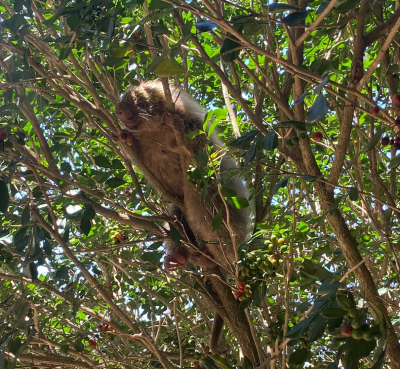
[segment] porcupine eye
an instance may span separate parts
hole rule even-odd
[[[146,109],[147,106],[145,102],[141,101],[140,100],[137,104],[137,107],[141,109]]]

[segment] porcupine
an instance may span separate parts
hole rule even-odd
[[[226,225],[226,213],[224,209],[224,222],[218,230],[213,233],[212,220],[220,208],[225,206],[217,192],[217,185],[211,185],[204,200],[196,186],[188,182],[186,173],[195,150],[203,150],[207,145],[209,140],[213,143],[214,150],[222,148],[223,144],[214,130],[209,139],[204,133],[189,140],[184,137],[196,130],[203,130],[205,113],[202,107],[187,94],[174,86],[170,86],[175,107],[175,113],[169,113],[162,83],[158,80],[144,82],[138,86],[130,89],[123,95],[120,103],[116,105],[116,113],[122,124],[122,128],[133,135],[132,147],[135,153],[152,173],[164,186],[169,193],[178,199],[183,206],[172,204],[168,206],[170,215],[183,225],[184,230],[191,242],[192,248],[182,244],[177,246],[171,241],[166,242],[165,247],[167,251],[164,264],[166,270],[175,270],[191,261],[203,268],[212,267],[217,264],[225,277],[230,274],[235,257],[235,251],[230,240],[232,231],[235,235],[237,243],[246,239],[249,229],[249,208],[240,209],[229,207],[229,231]],[[213,353],[218,352],[218,343],[223,327],[222,317],[215,313],[210,342],[210,347]],[[240,176],[235,176],[223,186],[236,191],[236,196],[247,198],[249,193]],[[227,155],[223,155],[220,165],[220,173],[236,167],[234,160]],[[209,207],[212,199],[213,206]]]

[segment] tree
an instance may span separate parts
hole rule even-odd
[[[140,366],[225,368],[234,367],[294,368],[309,365],[315,368],[400,368],[400,348],[398,340],[399,211],[397,178],[399,159],[400,96],[398,92],[400,7],[396,1],[291,1],[279,3],[206,1],[188,2],[179,0],[46,2],[0,0],[0,35],[1,112],[0,131],[0,210],[2,214],[0,233],[1,316],[0,367],[130,368]],[[113,110],[129,84],[159,76],[174,81],[210,110],[207,117],[218,130],[236,160],[251,192],[254,228],[251,240],[238,248],[237,273],[228,283],[218,283],[221,304],[209,299],[208,280],[199,269],[167,272],[162,268],[163,241],[177,236],[161,227],[168,218],[164,205],[168,198],[140,161],[133,164],[120,148],[125,145],[114,138],[121,132]],[[225,316],[224,354],[212,355],[207,347],[213,308]],[[201,191],[207,184],[207,178],[189,177]]]

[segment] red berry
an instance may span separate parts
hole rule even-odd
[[[201,369],[201,366],[199,364],[195,364],[193,368],[196,369]]]
[[[204,283],[204,279],[200,277],[197,281],[200,285],[203,285]]]
[[[233,294],[236,299],[238,299],[242,296],[242,292],[238,291],[234,291]]]
[[[127,139],[127,133],[120,133],[119,138],[121,141],[126,141]]]
[[[352,336],[353,326],[352,328],[351,324],[346,324],[341,326],[341,334],[344,336],[348,337]]]
[[[96,348],[97,344],[97,342],[95,340],[91,339],[88,340],[89,346],[89,347],[94,348]]]
[[[8,136],[6,132],[2,130],[0,130],[0,140],[4,140],[3,141],[7,139]]]
[[[238,287],[238,291],[243,292],[244,292],[245,288],[245,283],[243,282],[239,282],[237,286],[238,286],[237,289]]]
[[[394,94],[392,97],[392,102],[397,105],[400,105],[400,94]]]
[[[127,133],[126,135],[126,139],[128,142],[132,142],[134,140],[134,136],[130,133]]]
[[[372,116],[374,116],[378,115],[380,110],[378,106],[374,107],[371,111]]]
[[[381,145],[384,146],[385,146],[389,145],[390,141],[389,137],[385,136],[386,137],[382,137],[381,141]]]
[[[315,132],[312,136],[312,137],[315,142],[319,142],[321,141],[323,137],[322,133],[318,132]]]

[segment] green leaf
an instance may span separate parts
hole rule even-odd
[[[49,19],[43,22],[44,25],[48,26],[54,23],[62,14],[67,4],[71,1],[69,0],[63,0],[52,17]]]
[[[282,19],[281,22],[288,26],[294,26],[299,24],[305,20],[308,14],[308,11],[299,11],[290,14]]]
[[[19,12],[23,10],[23,6],[24,2],[23,0],[14,0],[14,10],[15,12]]]
[[[30,218],[30,207],[28,203],[24,208],[24,209],[21,216],[21,224],[24,228],[29,222]]]
[[[80,299],[74,299],[72,307],[72,315],[75,316],[77,312],[78,312],[82,302]]]
[[[108,39],[111,40],[114,34],[115,30],[115,15],[112,15],[109,22],[107,34]]]
[[[304,348],[300,348],[293,352],[289,357],[289,365],[293,366],[297,366],[301,365],[307,361],[311,356],[311,351],[310,353],[309,349]]]
[[[380,369],[385,361],[386,351],[384,350],[382,350],[380,355],[379,356],[377,360],[374,364],[371,369]]]
[[[23,303],[19,312],[16,324],[15,323],[16,328],[20,328],[21,329],[25,328],[28,322],[26,319],[28,312],[30,308],[30,303],[28,302],[24,302],[26,303]]]
[[[28,227],[24,227],[20,229],[14,234],[13,240],[14,244],[18,244],[19,243],[23,240],[28,229]]]
[[[337,4],[341,4],[336,7],[336,9],[338,12],[343,14],[355,9],[361,0],[347,0],[344,2],[339,3]]]
[[[245,159],[243,165],[246,166],[253,160],[256,154],[256,143],[253,143],[250,147],[246,154]]]
[[[151,262],[155,264],[158,264],[160,260],[163,255],[163,253],[159,251],[147,251],[142,254],[140,258],[142,258],[140,259],[147,262]]]
[[[319,94],[328,82],[330,79],[330,77],[328,76],[326,77],[325,77],[323,81],[321,81],[319,85],[316,87],[314,92],[315,94]]]
[[[80,228],[83,233],[87,236],[90,232],[92,224],[91,223],[90,219],[87,217],[82,217],[80,223]]]
[[[250,359],[246,356],[245,356],[243,360],[243,369],[253,369],[254,367]]]
[[[13,32],[14,33],[16,33],[23,24],[26,24],[26,21],[23,15],[21,14],[15,14],[15,15],[8,19],[2,21],[1,23],[1,27],[6,28]]]
[[[82,216],[90,219],[94,219],[95,215],[96,215],[95,211],[92,206],[91,203],[87,202],[86,202],[84,206],[84,210]]]
[[[70,46],[66,46],[62,48],[60,52],[59,58],[60,60],[64,60],[68,57],[70,52],[71,52],[71,48]]]
[[[21,346],[22,344],[21,339],[17,336],[10,340],[9,346],[10,352],[14,354],[15,355],[18,350]]]
[[[311,315],[310,315],[306,318],[298,323],[290,330],[288,332],[285,337],[288,338],[292,338],[292,339],[301,337],[305,332],[314,320],[318,315],[319,314],[313,314]]]
[[[292,177],[290,176],[288,176],[281,180],[276,183],[273,190],[273,195],[274,195],[278,192],[280,188],[282,188],[286,187],[287,184],[289,179]]]
[[[78,352],[83,352],[84,350],[84,345],[82,341],[82,338],[78,338],[74,343],[74,349]]]
[[[302,179],[307,182],[313,182],[320,178],[324,178],[323,177],[322,175],[317,176],[313,176],[310,175],[306,176],[301,176],[301,180]]]
[[[69,268],[64,265],[61,265],[57,270],[55,274],[55,278],[56,280],[67,281],[69,280]]]
[[[319,313],[324,317],[328,319],[333,319],[345,316],[347,313],[347,311],[342,309],[336,308],[328,308],[324,310]]]
[[[32,263],[29,264],[29,270],[32,281],[34,281],[38,279],[38,275],[37,264],[32,262]]]
[[[310,340],[311,342],[315,341],[319,339],[323,336],[325,329],[327,321],[326,318],[321,315],[319,315],[314,321],[311,328],[310,335]]]
[[[251,143],[259,133],[259,131],[258,130],[254,130],[249,132],[248,132],[230,143],[229,144],[230,147],[240,149],[244,149],[244,150],[249,148]]]
[[[262,148],[265,150],[271,151],[277,148],[278,146],[278,136],[275,130],[273,130],[269,132],[268,133],[263,139],[262,144]]]
[[[355,201],[357,201],[359,197],[359,193],[357,188],[355,187],[351,187],[348,193],[350,200]]]
[[[94,157],[95,163],[97,166],[107,168],[111,168],[112,166],[112,165],[109,160],[105,156],[101,155]]]
[[[240,52],[241,44],[237,42],[237,38],[231,35],[226,36],[230,38],[225,39],[222,46],[220,50],[220,54],[222,58],[225,62],[231,62],[233,61],[239,56]]]
[[[271,3],[273,4],[263,5],[263,8],[266,8],[268,12],[273,13],[283,12],[285,11],[292,10],[296,10],[300,8],[283,3]]]
[[[303,102],[308,93],[308,91],[305,92],[295,100],[293,104],[297,104]]]
[[[195,26],[199,32],[205,32],[209,31],[218,27],[219,26],[215,23],[209,20],[205,20],[195,23]]]
[[[116,188],[120,186],[125,184],[127,182],[122,179],[114,177],[111,178],[106,181],[106,183],[107,185],[112,188]]]
[[[317,15],[321,14],[329,4],[331,2],[327,1],[323,1],[325,2],[322,2],[320,6],[318,8],[316,12]]]
[[[370,142],[366,145],[362,151],[364,153],[365,153],[371,150],[377,145],[381,138],[383,132],[386,132],[387,128],[383,128],[375,134],[372,138]]]
[[[234,207],[234,208],[241,209],[245,208],[249,206],[249,202],[246,198],[240,197],[231,197],[226,199],[230,205]]]
[[[326,99],[322,93],[317,97],[317,98],[311,108],[309,109],[308,114],[308,120],[310,123],[313,122],[320,120],[324,118],[329,108],[329,105]]]
[[[278,127],[281,128],[293,128],[300,131],[307,131],[306,124],[302,122],[289,120],[289,121],[280,122]]]
[[[65,228],[64,232],[63,232],[62,236],[61,236],[64,242],[67,243],[69,242],[69,238],[70,230],[71,226],[69,225],[68,224]]]
[[[111,168],[114,169],[125,169],[125,167],[122,163],[121,160],[117,159],[114,159],[112,162]]]
[[[63,344],[65,345],[61,345],[59,349],[59,353],[61,354],[65,354],[64,355],[68,353],[70,346],[69,344]]]
[[[190,141],[191,140],[197,136],[201,134],[202,134],[204,133],[200,130],[195,130],[189,133],[190,134],[185,135],[185,139]]]
[[[71,167],[70,163],[66,162],[62,162],[60,166],[60,169],[65,172],[68,173],[70,173],[72,171],[72,167]]]
[[[182,65],[177,62],[176,60],[170,59],[165,59],[159,63],[155,69],[155,74],[160,77],[168,77],[173,76],[177,74],[182,74],[186,71],[185,70]]]
[[[0,180],[0,212],[4,213],[8,210],[9,202],[9,194],[6,182]]]
[[[393,157],[390,161],[389,165],[389,169],[393,169],[398,167],[400,164],[400,155]]]
[[[218,212],[214,217],[212,220],[212,229],[214,232],[218,230],[221,227],[223,219],[223,208],[221,207]]]

